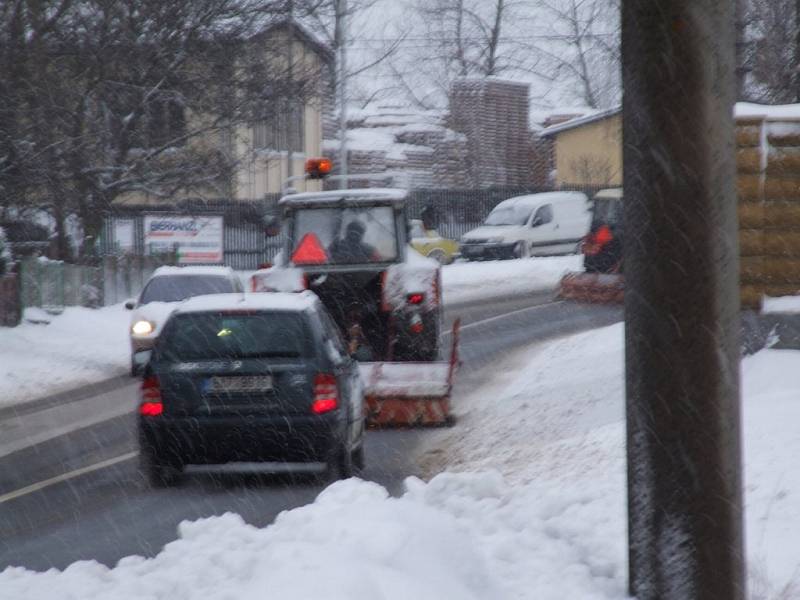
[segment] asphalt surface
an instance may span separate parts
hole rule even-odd
[[[95,385],[24,410],[0,414],[0,571],[9,566],[22,566],[36,570],[63,568],[77,560],[96,560],[111,567],[122,557],[133,554],[152,556],[176,537],[179,522],[235,511],[254,526],[269,525],[281,511],[312,502],[322,488],[310,474],[269,473],[250,465],[221,469],[191,468],[176,488],[149,490],[137,468],[134,412],[138,387],[134,380],[118,379],[102,385]],[[551,293],[447,307],[445,345],[449,345],[453,320],[461,317],[460,357],[464,364],[453,393],[454,403],[465,390],[480,384],[484,369],[522,346],[619,321],[623,315],[620,307],[583,305],[553,300]],[[362,477],[384,485],[393,494],[401,493],[404,477],[419,472],[412,458],[414,449],[426,432],[418,429],[370,431],[366,440],[367,467]]]

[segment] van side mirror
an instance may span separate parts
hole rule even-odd
[[[128,299],[124,304],[125,309],[129,310],[133,310],[135,307],[136,301],[133,299]]]
[[[544,224],[544,220],[540,215],[536,215],[533,219],[531,225],[532,229],[533,228],[540,226]]]

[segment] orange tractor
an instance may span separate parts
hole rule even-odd
[[[582,243],[582,251],[584,258],[584,271],[568,273],[561,279],[559,296],[563,298],[592,303],[622,303],[624,296],[623,253],[623,192],[620,188],[600,190],[594,197],[590,230]]]

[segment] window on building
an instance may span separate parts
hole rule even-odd
[[[288,151],[291,141],[291,151],[302,152],[304,148],[304,137],[305,129],[303,104],[294,104],[283,109],[276,107],[263,119],[253,124],[253,145],[256,150]]]
[[[186,133],[186,125],[184,107],[175,100],[162,99],[151,103],[148,109],[148,135],[150,142],[150,147],[157,147],[165,145],[183,145],[183,137]]]

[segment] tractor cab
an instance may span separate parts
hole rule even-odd
[[[624,297],[623,254],[623,190],[619,188],[600,190],[593,199],[592,219],[590,230],[581,245],[583,256],[584,271],[567,273],[560,281],[559,297],[584,302],[607,303],[621,303]]]

